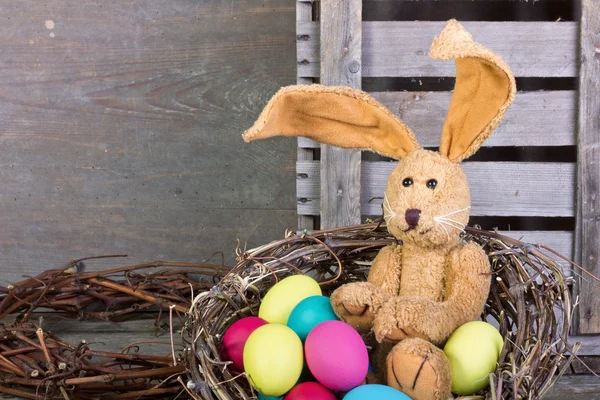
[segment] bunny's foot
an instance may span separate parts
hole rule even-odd
[[[376,312],[380,309],[384,302],[388,300],[389,296],[382,291],[379,287],[367,282],[358,282],[346,284],[335,290],[331,296],[331,303],[334,310],[338,317],[343,321],[349,324],[361,333],[366,333],[371,330]]]
[[[449,362],[442,350],[428,342],[417,338],[410,338],[398,343],[389,354],[386,361],[387,367],[387,384],[401,391],[414,400],[446,400],[451,398],[451,374]]]

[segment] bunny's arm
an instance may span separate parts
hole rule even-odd
[[[356,328],[360,333],[367,333],[372,327],[374,316],[389,298],[398,294],[400,285],[401,265],[401,246],[393,245],[382,248],[376,257],[370,270],[367,282],[359,282],[346,284],[335,290],[331,296],[331,302],[336,314],[344,321]]]
[[[374,331],[378,341],[388,340],[397,341],[410,337],[418,337],[439,344],[444,343],[453,331],[466,322],[478,319],[481,314],[489,293],[491,278],[489,261],[484,251],[476,243],[469,243],[454,250],[450,253],[448,263],[448,274],[446,284],[446,297],[442,303],[419,297],[398,297],[390,299],[380,310],[374,322]]]

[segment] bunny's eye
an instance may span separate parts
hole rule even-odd
[[[431,179],[427,181],[426,185],[429,189],[433,189],[432,190],[436,188],[438,181],[434,179]]]
[[[412,186],[413,182],[412,178],[405,178],[402,183],[403,186],[406,187]]]

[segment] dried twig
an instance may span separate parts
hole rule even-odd
[[[0,291],[0,314],[2,318],[12,315],[17,316],[12,323],[0,326],[0,392],[31,399],[104,399],[173,398],[183,391],[177,379],[187,372],[181,351],[175,353],[172,312],[185,313],[191,305],[191,294],[203,292],[213,286],[213,280],[227,272],[228,268],[202,264],[157,262],[111,269],[101,272],[80,272],[82,260],[75,260],[64,269],[51,270],[8,286],[5,291]],[[109,352],[92,349],[85,340],[74,346],[66,343],[51,333],[29,322],[33,312],[42,308],[55,310],[79,319],[96,319],[117,321],[136,316],[139,309],[152,307],[155,312],[147,314],[160,320],[163,307],[170,310],[170,353],[166,355],[144,354],[139,351],[142,344],[161,342],[150,338],[124,345],[122,352]],[[177,343],[180,350],[185,343]]]

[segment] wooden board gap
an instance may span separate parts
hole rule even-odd
[[[362,89],[368,92],[392,91],[437,92],[449,91],[454,90],[455,78],[451,77],[362,77]],[[535,91],[566,90],[575,90],[576,86],[576,78],[572,77],[516,77],[517,89],[521,92]]]
[[[368,21],[443,21],[452,18],[464,21],[555,21],[559,19],[566,21],[575,21],[580,19],[579,8],[576,1],[565,0],[545,1],[506,1],[472,0],[431,1],[364,0],[363,5],[363,20]]]

